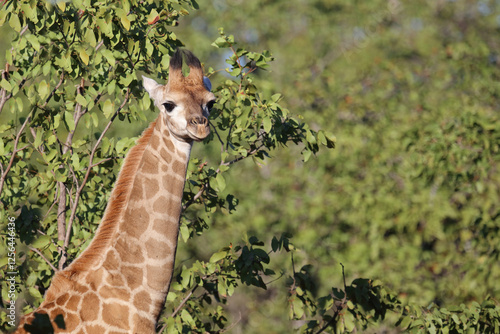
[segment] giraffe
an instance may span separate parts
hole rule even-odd
[[[191,52],[177,50],[170,60],[169,78],[166,85],[161,85],[152,79],[143,76],[143,86],[153,100],[160,113],[156,120],[145,130],[135,146],[130,150],[125,159],[96,235],[88,247],[65,269],[56,273],[42,303],[37,310],[23,317],[15,333],[114,333],[155,333],[156,323],[165,302],[173,272],[181,210],[181,202],[190,152],[194,141],[201,141],[210,134],[208,114],[215,101],[208,78],[203,77],[200,61]],[[183,57],[190,69],[189,76],[182,75]]]

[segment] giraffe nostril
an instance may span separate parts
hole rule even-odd
[[[205,125],[205,127],[208,123],[208,120],[204,117],[193,117],[190,122],[193,125]]]

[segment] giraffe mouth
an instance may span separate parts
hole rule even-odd
[[[190,138],[196,141],[201,141],[207,137],[210,133],[209,123],[207,118],[203,116],[195,116],[197,117],[192,117],[188,122],[186,129]]]
[[[195,126],[188,126],[187,129],[188,135],[191,139],[199,142],[200,141],[204,140],[210,133],[210,129],[208,125],[197,125]]]

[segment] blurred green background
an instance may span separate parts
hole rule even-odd
[[[291,233],[297,249],[295,267],[309,263],[320,295],[327,293],[331,286],[342,286],[341,262],[345,267],[347,281],[360,277],[379,279],[403,300],[426,307],[432,303],[444,307],[498,296],[500,275],[499,256],[500,141],[499,104],[500,1],[348,1],[318,0],[266,1],[262,0],[232,1],[217,0],[209,2],[199,1],[200,9],[181,21],[174,31],[187,47],[195,51],[205,63],[217,69],[224,68],[223,57],[210,44],[218,35],[217,28],[222,27],[247,49],[270,50],[276,59],[268,72],[257,73],[262,85],[270,91],[284,93],[283,104],[311,125],[333,132],[337,138],[337,149],[322,153],[303,164],[298,147],[274,152],[267,166],[257,166],[250,162],[232,172],[226,191],[234,194],[241,202],[234,215],[213,217],[212,228],[190,252],[202,257],[207,247],[221,247],[247,233],[265,240],[285,232]],[[249,291],[249,295],[237,297],[229,304],[241,332],[286,332],[290,330],[285,311],[285,295],[278,279],[275,291]],[[291,271],[289,258],[281,268],[275,263],[278,270]],[[211,81],[224,80],[223,72],[218,72]]]

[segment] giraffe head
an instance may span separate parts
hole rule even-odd
[[[215,96],[210,91],[211,85],[209,80],[203,74],[200,61],[190,51],[181,51],[178,49],[171,59],[169,77],[167,84],[162,86],[154,80],[143,76],[143,85],[163,115],[163,119],[172,135],[178,139],[187,142],[196,141],[200,141],[207,137],[210,132],[208,120],[208,115],[215,101]],[[188,76],[184,76],[182,72],[183,56],[190,70]]]

